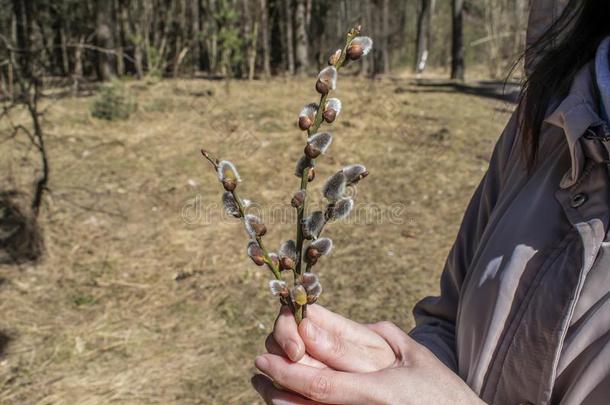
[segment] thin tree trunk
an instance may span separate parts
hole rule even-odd
[[[291,76],[295,74],[294,43],[293,29],[293,17],[292,12],[293,0],[284,0],[285,6],[285,18],[286,40],[286,49],[287,55],[288,71]]]
[[[15,19],[17,47],[23,50],[29,50],[31,34],[31,10],[29,9],[31,5],[28,1],[22,0],[13,0],[13,8]],[[31,75],[31,68],[30,53],[26,51],[27,52],[19,52],[16,60],[18,64],[17,68],[17,72],[19,76],[18,81],[22,78],[29,78]]]
[[[199,0],[191,0],[191,16],[190,14],[191,22],[191,39],[192,65],[192,71],[194,75],[198,70],[201,57],[201,38],[200,15]]]
[[[251,47],[250,52],[248,64],[249,64],[248,69],[248,80],[253,80],[254,79],[256,63],[257,51],[258,33],[259,27],[258,22],[255,18],[253,27],[252,38],[253,38]]]
[[[124,12],[124,8],[122,5],[120,0],[115,1],[115,16],[117,17],[118,23],[114,24],[115,32],[114,36],[117,40],[116,53],[117,69],[117,73],[120,78],[125,75],[124,47],[125,27],[126,24]]]
[[[369,0],[361,0],[362,9],[363,11],[364,25],[369,32],[373,32],[372,19],[370,14],[371,12],[371,6]],[[370,70],[370,62],[371,58],[367,57],[365,58],[361,58],[360,69],[359,75],[364,77],[368,75]]]
[[[31,208],[35,218],[38,217],[44,193],[47,192],[50,169],[45,143],[45,138],[43,130],[40,124],[40,113],[38,110],[38,101],[40,94],[40,82],[33,78],[34,84],[33,97],[27,101],[28,110],[32,121],[34,138],[37,140],[34,143],[39,152],[41,160],[42,172],[36,182]]]
[[[261,20],[261,30],[263,54],[263,69],[265,77],[270,77],[271,73],[271,63],[270,65],[271,56],[269,28],[268,7],[267,0],[260,0]]]
[[[65,26],[62,20],[60,31],[61,52],[62,58],[64,75],[69,76],[70,68],[68,49],[67,44],[66,31]]]
[[[389,0],[383,0],[382,11],[382,15],[383,23],[382,21],[383,29],[383,46],[382,44],[383,52],[383,70],[384,74],[388,74],[390,71],[390,53],[389,38],[390,34],[389,19]]]
[[[143,5],[141,1],[137,1],[134,8],[129,7],[129,16],[133,22],[135,35],[131,35],[134,48],[134,67],[136,72],[136,76],[139,80],[144,76],[143,60],[143,47],[145,43],[144,33],[145,31],[143,25],[146,24],[146,19],[143,15]]]
[[[212,32],[209,36],[208,52],[210,71],[216,74],[218,62],[218,43],[217,26],[214,22],[212,25]],[[209,15],[212,16],[216,13],[216,0],[209,0]]]
[[[306,29],[308,32],[311,26],[311,21],[313,5],[313,0],[306,0],[306,9],[305,13],[306,17],[305,18]]]
[[[111,18],[112,12],[112,2],[107,0],[96,0],[96,42],[99,47],[110,50],[114,48]],[[100,80],[107,81],[113,78],[115,72],[113,56],[107,52],[102,51],[97,53],[98,63],[98,73]]]
[[[75,96],[78,92],[80,83],[82,81],[83,73],[82,56],[82,52],[85,40],[84,36],[81,35],[78,40],[78,44],[75,48],[74,55],[74,68],[72,77],[73,83],[73,93]]]
[[[416,41],[416,51],[415,72],[419,74],[424,70],[429,52],[428,49],[429,44],[428,43],[430,28],[430,19],[432,4],[432,0],[420,0],[420,9],[418,15]]]
[[[463,32],[463,0],[452,0],[452,52],[451,75],[451,79],[462,81],[464,80],[464,55]]]
[[[295,23],[296,47],[295,49],[297,66],[297,73],[305,73],[309,67],[308,42],[308,38],[306,28],[306,13],[305,0],[296,0]]]

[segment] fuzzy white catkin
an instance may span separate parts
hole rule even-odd
[[[350,214],[352,210],[354,205],[354,200],[350,197],[344,197],[336,202],[332,208],[332,212],[331,219],[336,220],[340,220],[346,217]]]
[[[339,171],[327,179],[323,189],[323,193],[324,197],[331,201],[335,201],[341,198],[345,192],[346,187],[347,183],[346,178],[342,171]]]
[[[325,255],[329,253],[332,249],[333,245],[332,239],[324,237],[323,238],[319,238],[310,244],[310,247],[312,247],[316,249],[321,255]]]
[[[239,182],[241,181],[239,174],[235,166],[232,162],[226,160],[222,160],[224,161],[219,162],[217,167],[217,171],[218,177],[221,182],[228,179],[233,179]]]
[[[342,104],[340,100],[337,98],[329,98],[326,103],[326,108],[324,109],[333,109],[336,113],[337,117],[340,113],[342,108]]]
[[[295,171],[295,175],[300,178],[301,177],[302,177],[303,172],[306,168],[313,167],[315,166],[314,161],[305,155],[303,155],[298,161],[296,165]]]
[[[292,240],[288,240],[283,243],[282,244],[278,252],[280,257],[287,257],[293,260],[296,260],[296,245],[294,241]]]
[[[281,280],[270,280],[269,282],[269,286],[271,293],[275,296],[277,296],[281,294],[285,291],[287,290],[286,282]]]
[[[317,237],[321,230],[324,223],[324,214],[320,211],[315,211],[311,214],[305,220],[304,229],[306,236],[313,237]]]
[[[321,153],[325,153],[328,148],[332,142],[332,134],[325,132],[321,133],[317,133],[311,136],[308,140],[308,144]]]
[[[318,276],[314,273],[310,272],[306,272],[301,275],[301,283],[306,289],[310,286],[318,282],[319,280]]]
[[[366,172],[366,167],[361,164],[355,164],[344,167],[342,170],[346,178],[347,183],[350,184],[359,180],[361,175]]]
[[[318,76],[318,80],[328,85],[331,90],[336,90],[337,74],[337,69],[333,66],[328,66],[320,71]]]
[[[251,214],[245,215],[244,222],[247,232],[251,237],[256,238],[256,232],[253,227],[253,224],[260,224],[261,220],[256,216]]]
[[[309,117],[313,119],[314,116],[318,109],[318,104],[314,103],[310,103],[303,107],[299,115],[299,117]]]
[[[230,215],[237,217],[241,216],[240,215],[239,209],[238,205],[233,196],[231,192],[227,191],[222,194],[222,200],[225,211]]]
[[[370,37],[364,36],[361,36],[354,38],[351,43],[351,45],[357,45],[361,46],[363,51],[363,55],[367,55],[372,49],[373,45],[373,41]]]

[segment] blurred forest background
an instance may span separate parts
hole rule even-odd
[[[327,232],[337,246],[318,271],[326,291],[319,302],[363,323],[387,318],[408,330],[412,325],[410,307],[423,296],[437,293],[438,278],[467,202],[486,169],[493,145],[514,107],[521,71],[520,63],[507,85],[503,81],[524,47],[529,1],[517,0],[0,0],[0,359],[0,403],[256,403],[257,397],[249,385],[253,361],[273,323],[277,305],[266,289],[268,275],[253,267],[245,254],[246,238],[240,225],[222,215],[219,184],[199,154],[201,146],[235,162],[242,175],[244,193],[262,205],[285,204],[290,211],[289,197],[298,183],[292,172],[304,142],[295,122],[302,106],[319,98],[314,89],[315,76],[331,52],[343,45],[346,31],[356,23],[375,41],[373,53],[341,70],[336,96],[343,101],[343,111],[335,124],[333,146],[319,167],[310,195],[319,196],[322,180],[347,163],[364,163],[371,174],[358,188],[356,211],[366,213],[350,223],[338,223]],[[262,216],[269,228],[266,246],[277,246],[293,232],[294,217],[275,221]]]
[[[26,57],[32,59],[31,66],[39,76],[69,79],[75,81],[130,76],[141,78],[146,75],[172,76],[199,75],[245,78],[255,78],[314,71],[326,64],[328,52],[341,43],[347,27],[361,22],[367,35],[375,38],[375,56],[361,67],[361,74],[373,75],[407,67],[423,70],[427,66],[449,69],[453,60],[457,66],[453,77],[462,78],[462,65],[486,65],[490,77],[502,77],[506,67],[523,48],[528,0],[201,0],[2,0],[0,11],[0,61],[2,68],[2,86],[0,94],[10,94],[18,66],[26,67]]]

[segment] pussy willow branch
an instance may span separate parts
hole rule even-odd
[[[302,273],[303,244],[304,240],[302,225],[303,219],[306,212],[307,193],[305,193],[303,202],[297,210],[296,239],[296,245],[297,259],[294,274],[295,281]],[[325,94],[321,95],[313,124],[308,130],[308,138],[317,132],[323,121],[324,108],[329,95],[331,91],[330,90]],[[360,30],[356,28],[352,28],[348,33],[346,38],[346,42],[339,59],[334,66],[338,73],[346,60],[347,50],[353,39],[358,35]],[[298,324],[305,317],[306,311],[306,305],[300,306],[295,305],[294,312],[295,318]],[[306,168],[302,171],[300,189],[306,191],[308,183],[308,168]],[[306,270],[308,272],[311,266],[307,264]]]
[[[297,210],[296,248],[297,254],[297,259],[295,269],[295,280],[302,272],[302,253],[304,239],[302,229],[302,223],[306,210],[307,193],[305,194],[303,203]],[[313,124],[308,130],[308,137],[309,137],[317,132],[323,121],[323,115],[324,109],[330,90],[325,94],[321,95]],[[348,32],[345,45],[343,49],[340,57],[335,66],[337,73],[345,62],[348,48],[354,38],[359,34],[359,29],[353,28]],[[308,183],[307,177],[308,168],[305,168],[301,176],[301,181],[300,188],[306,191]]]
[[[268,268],[270,269],[276,279],[281,280],[280,270],[271,259],[269,253],[265,248],[263,244],[261,236],[256,236],[256,241],[263,252],[264,258]],[[237,204],[241,219],[245,224],[245,219],[246,213],[242,201],[234,190],[230,192]],[[202,149],[201,153],[203,156],[214,168],[216,171],[218,168],[217,159],[213,158],[208,152]]]

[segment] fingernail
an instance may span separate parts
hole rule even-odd
[[[293,340],[289,340],[285,345],[284,349],[289,358],[293,361],[296,361],[299,353],[299,348],[298,344],[294,341]]]
[[[316,341],[320,333],[320,328],[313,322],[309,320],[308,319],[306,330],[307,336],[312,342]]]
[[[263,371],[263,372],[267,370],[269,366],[269,360],[264,356],[258,356],[255,360],[255,365],[259,370]]]

